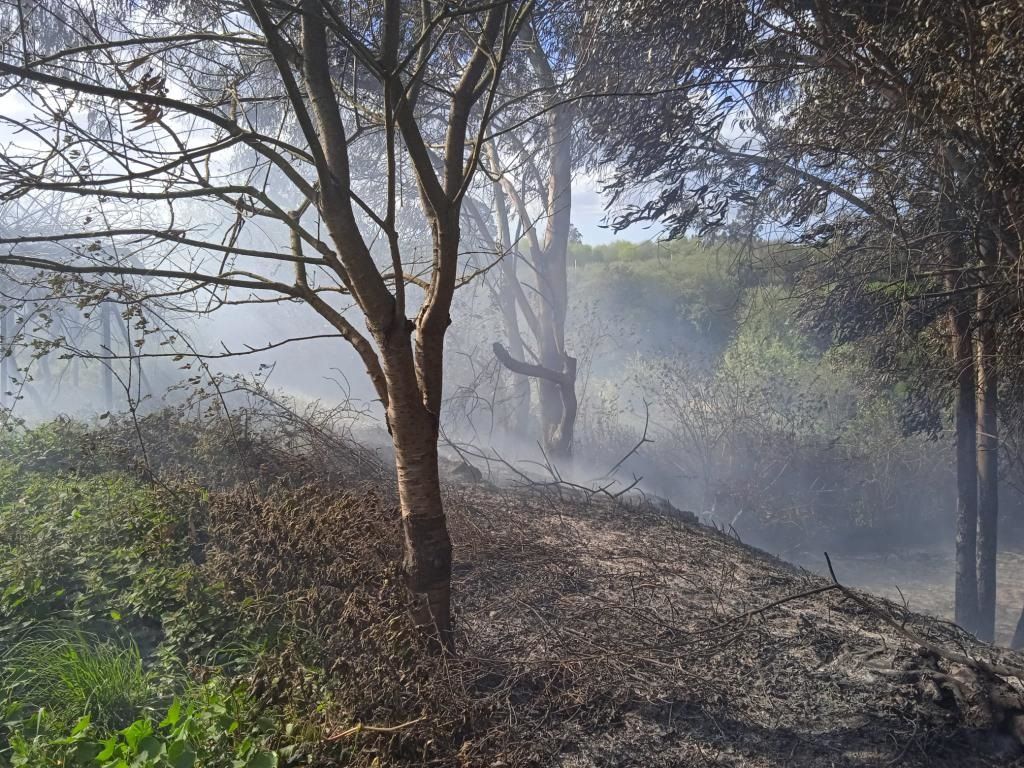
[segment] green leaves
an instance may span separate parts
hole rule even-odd
[[[194,768],[197,764],[207,768],[280,768],[279,752],[268,745],[278,738],[275,722],[265,720],[249,698],[241,690],[228,690],[222,681],[214,681],[192,692],[193,699],[186,703],[180,698],[174,699],[157,725],[148,717],[141,717],[127,726],[104,737],[96,733],[90,718],[83,715],[64,737],[47,736],[44,724],[37,716],[23,722],[11,734],[10,766],[60,765],[69,768]],[[30,724],[39,732],[31,742],[26,738]],[[6,765],[4,752],[0,750],[0,765]]]
[[[171,705],[165,717],[158,726],[162,728],[173,727],[181,720],[181,705],[180,700],[176,699]]]

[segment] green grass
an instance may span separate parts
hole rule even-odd
[[[253,622],[227,594],[222,580],[193,560],[205,519],[208,493],[191,480],[159,485],[122,468],[123,445],[102,430],[62,421],[0,437],[0,768],[56,766],[159,768],[194,766],[234,768],[274,766],[288,747],[280,712],[254,699],[245,684],[234,684],[271,646],[266,627]],[[203,682],[190,675],[188,669],[203,669]]]
[[[18,641],[0,659],[0,680],[9,697],[16,701],[26,711],[44,711],[55,728],[70,728],[85,715],[100,728],[111,730],[123,728],[138,718],[145,708],[156,704],[160,698],[154,689],[155,676],[145,669],[138,647],[132,641],[120,642],[72,632],[50,631]]]

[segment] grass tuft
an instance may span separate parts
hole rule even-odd
[[[157,703],[152,676],[144,667],[140,652],[134,642],[121,643],[84,634],[52,630],[43,634],[30,636],[16,643],[0,659],[0,683],[23,708],[43,711],[48,721],[59,727],[70,727],[85,715],[94,723],[104,729],[122,728],[135,720],[144,709]]]

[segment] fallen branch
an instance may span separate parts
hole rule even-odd
[[[326,737],[324,741],[337,741],[359,733],[364,731],[376,733],[394,733],[409,727],[422,721],[426,718],[422,716],[420,717],[395,726],[375,726],[358,723],[356,725],[342,731],[334,733]]]
[[[834,586],[844,595],[871,613],[893,629],[906,640],[945,660],[967,666],[975,671],[998,677],[1013,677],[1024,682],[1024,668],[994,664],[978,659],[973,659],[967,655],[948,650],[931,642],[905,627],[890,616],[839,582],[827,551],[825,557]]]
[[[747,619],[765,612],[771,609],[796,600],[841,588],[838,584],[834,583],[789,595],[765,605],[734,616],[718,624],[703,630],[699,633],[712,632],[723,628],[743,619]]]

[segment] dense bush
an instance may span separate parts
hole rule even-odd
[[[644,487],[757,540],[788,551],[806,547],[874,548],[882,538],[892,546],[934,543],[951,529],[951,452],[942,432],[909,428],[907,391],[916,384],[874,376],[866,344],[825,344],[800,323],[781,274],[767,275],[745,287],[735,274],[710,269],[707,260],[689,253],[692,262],[686,267],[649,258],[628,263],[628,274],[617,272],[618,261],[591,267],[591,292],[633,290],[631,316],[622,327],[664,338],[660,343],[627,340],[621,353],[598,353],[587,386],[578,432],[579,454],[596,467],[612,466],[638,439],[644,421],[645,401],[650,410],[649,443],[623,467],[643,478]],[[711,331],[688,326],[658,302],[663,292],[702,307],[731,293],[733,305],[716,313],[706,310],[716,327]],[[678,275],[687,273],[692,282],[683,288]],[[687,341],[695,332],[704,345]],[[676,318],[674,336],[667,318]]]

